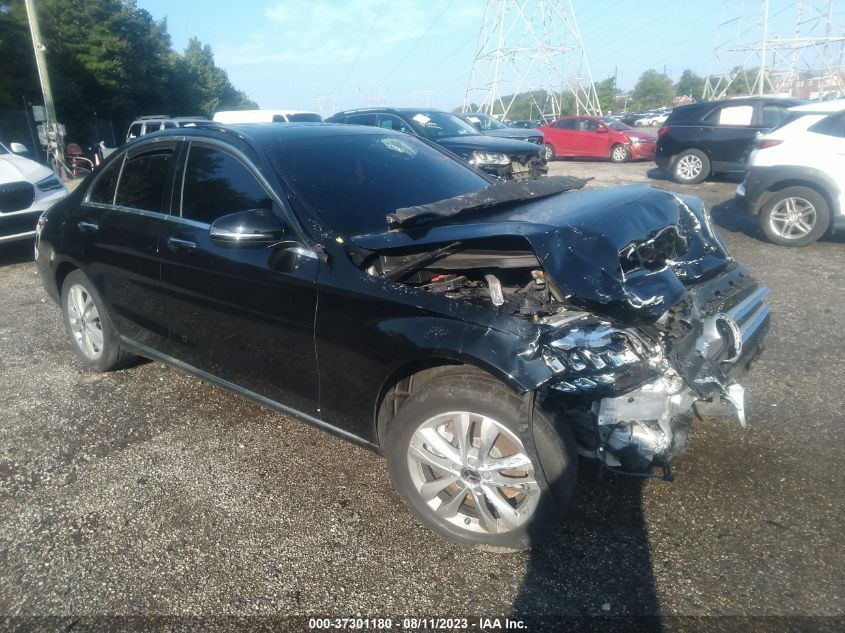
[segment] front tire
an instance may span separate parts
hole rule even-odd
[[[92,281],[78,269],[68,274],[62,285],[61,294],[61,303],[64,325],[72,346],[78,357],[88,368],[100,372],[112,371],[124,365],[134,356],[120,347],[118,335],[109,317],[107,310]]]
[[[546,142],[544,152],[544,157],[547,162],[553,161],[556,157],[556,153],[554,147],[550,144]]]
[[[456,543],[498,551],[522,550],[545,537],[557,526],[569,503],[576,478],[577,460],[572,433],[566,425],[557,425],[538,407],[534,415],[534,438],[529,438],[520,415],[521,398],[491,377],[470,373],[457,373],[435,379],[425,385],[405,402],[388,429],[386,445],[390,474],[397,491],[416,518],[430,529]]]
[[[705,180],[710,174],[710,160],[704,152],[694,149],[688,149],[680,153],[675,159],[672,171],[673,181],[683,184],[697,184]]]
[[[806,187],[795,186],[786,188],[774,194],[767,200],[760,213],[760,223],[762,231],[771,242],[784,246],[805,246],[816,241],[827,231],[830,221],[829,207],[824,197],[816,191]]]
[[[615,163],[622,163],[627,162],[630,158],[630,152],[624,145],[620,144],[616,144],[611,148],[610,155],[610,160]]]

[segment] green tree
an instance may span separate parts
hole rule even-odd
[[[225,71],[215,65],[210,47],[193,38],[184,54],[177,53],[172,48],[165,20],[156,20],[133,0],[39,0],[38,15],[47,51],[47,60],[59,119],[66,125],[69,140],[94,141],[92,123],[95,117],[110,118],[116,130],[124,130],[131,120],[140,115],[166,113],[171,115],[202,114],[210,115],[218,108],[258,107],[232,85]],[[19,107],[21,96],[40,103],[40,91],[23,0],[0,0],[0,107]]]
[[[595,85],[596,91],[601,109],[605,113],[616,109],[616,98],[620,91],[616,87],[615,77],[609,77]]]
[[[703,95],[705,83],[705,79],[689,69],[685,69],[675,85],[675,94],[678,96],[689,96],[695,99],[701,99]]]
[[[651,69],[646,71],[641,75],[634,88],[632,95],[632,99],[636,107],[640,108],[647,109],[670,105],[675,94],[674,84],[668,76],[655,70]]]

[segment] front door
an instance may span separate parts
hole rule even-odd
[[[315,283],[319,261],[305,249],[296,247],[298,237],[286,222],[284,214],[257,176],[258,171],[243,154],[217,145],[192,141],[187,148],[179,209],[169,221],[162,239],[162,285],[171,333],[171,354],[182,362],[262,396],[310,415],[318,416],[318,384],[314,338],[314,322],[317,300]],[[284,242],[270,247],[222,245],[210,238],[210,225],[221,216],[254,209],[271,210],[284,226]]]

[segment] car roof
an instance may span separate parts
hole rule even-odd
[[[208,124],[201,123],[193,127],[166,130],[142,136],[135,143],[148,139],[171,137],[184,137],[211,136],[218,138],[228,136],[260,144],[278,139],[319,138],[336,136],[390,134],[405,137],[402,133],[376,127],[364,126],[354,126],[332,123],[291,123],[283,125],[268,122],[227,124],[208,122]]]
[[[838,99],[834,100],[809,103],[791,107],[789,111],[798,112],[805,114],[828,114],[845,110],[845,99]]]

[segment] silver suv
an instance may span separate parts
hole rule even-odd
[[[199,122],[209,120],[205,117],[199,116],[177,117],[171,117],[168,115],[150,115],[140,117],[131,124],[126,136],[126,142],[130,141],[140,136],[161,130],[192,126]]]

